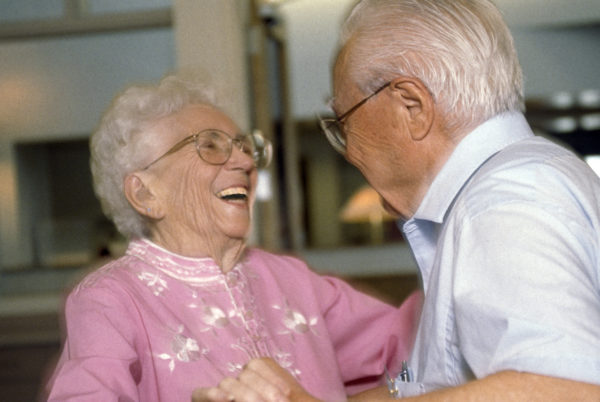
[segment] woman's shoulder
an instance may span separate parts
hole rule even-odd
[[[285,268],[299,270],[310,270],[307,264],[300,258],[289,254],[277,253],[268,251],[258,248],[250,248],[245,257],[245,261],[253,265],[264,266],[276,266],[281,268]]]
[[[133,275],[132,269],[134,262],[131,256],[125,255],[105,263],[99,267],[93,269],[85,275],[83,277],[73,290],[77,293],[87,289],[101,287],[105,285],[114,286],[115,282],[122,284],[126,283]]]
[[[256,248],[249,249],[244,264],[255,272],[261,272],[261,276],[269,276],[275,279],[297,284],[301,282],[306,284],[310,282],[312,286],[340,287],[345,282],[336,277],[320,273],[316,271],[301,258],[293,255],[276,253]]]
[[[252,248],[247,253],[244,261],[244,265],[251,268],[253,272],[260,273],[262,277],[284,278],[288,281],[310,281],[312,282],[320,280],[320,276],[302,259],[293,255],[273,252],[257,248]]]

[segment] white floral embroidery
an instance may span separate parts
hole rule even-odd
[[[289,353],[283,352],[279,352],[275,354],[275,359],[279,365],[283,368],[287,369],[297,380],[301,373],[301,371],[297,369],[293,368],[293,363],[291,359],[291,354]]]
[[[209,327],[201,330],[202,332],[211,331],[216,334],[215,329],[223,328],[235,322],[230,320],[239,314],[234,310],[231,310],[227,313],[217,306],[212,306],[207,304],[203,298],[200,303],[194,302],[188,304],[188,307],[201,310],[200,316],[201,320]]]
[[[167,353],[161,353],[163,354],[158,354],[157,357],[163,360],[170,360],[168,367],[169,367],[170,372],[173,372],[175,365],[174,358],[170,355]]]
[[[230,363],[232,362],[228,363],[227,368],[230,373],[238,373],[242,371],[244,365],[239,363]]]
[[[205,305],[202,309],[201,320],[207,325],[214,328],[224,328],[230,324],[230,318],[235,315],[235,311],[230,311],[228,316],[222,309],[218,307]]]
[[[315,327],[318,321],[318,317],[312,317],[308,319],[300,312],[291,308],[286,301],[285,305],[283,307],[278,305],[273,305],[274,309],[283,311],[284,315],[282,319],[282,323],[286,329],[279,331],[279,334],[284,335],[290,334],[293,340],[294,338],[294,334],[303,334],[309,331],[316,335],[319,335],[314,327]]]
[[[169,370],[173,373],[175,366],[175,360],[183,362],[189,362],[196,361],[208,354],[209,350],[208,348],[200,348],[197,341],[192,338],[181,335],[185,327],[180,326],[178,330],[174,335],[173,339],[171,342],[171,349],[173,354],[166,353],[158,354],[157,357],[163,360],[169,360]]]
[[[159,296],[164,290],[168,288],[167,282],[161,278],[159,272],[142,272],[138,274],[138,277],[141,281],[146,282],[146,285],[151,288],[154,295]]]
[[[261,356],[259,352],[256,343],[261,339],[252,339],[245,337],[237,339],[237,342],[230,345],[232,349],[236,349],[242,351],[247,355],[248,359],[257,358]]]

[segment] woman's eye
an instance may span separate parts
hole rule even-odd
[[[201,147],[208,150],[213,150],[222,148],[220,139],[217,137],[210,137],[210,136],[202,139],[200,146]]]
[[[211,149],[217,148],[217,145],[215,141],[211,140],[205,140],[201,146],[204,148]]]
[[[242,147],[242,151],[247,154],[250,155],[252,155],[252,148],[251,144],[244,143]]]

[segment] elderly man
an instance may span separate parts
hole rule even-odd
[[[414,253],[421,272],[426,299],[416,344],[406,373],[393,379],[389,387],[392,395],[407,396],[430,392],[441,399],[530,400],[537,399],[600,400],[600,213],[600,179],[571,152],[532,134],[522,113],[522,76],[511,36],[496,6],[485,0],[363,0],[353,10],[343,27],[342,46],[334,67],[334,106],[338,119],[323,122],[323,128],[334,147],[358,168],[381,196],[387,209],[401,217],[402,230]]]
[[[413,354],[402,373],[391,373],[387,386],[365,392],[354,399],[371,401],[413,396],[415,400],[474,401],[600,400],[600,179],[579,159],[569,151],[533,134],[523,115],[522,76],[511,35],[496,7],[489,0],[363,0],[356,5],[343,26],[341,47],[335,63],[333,108],[338,118],[322,121],[322,126],[333,147],[358,168],[381,196],[387,210],[397,215],[421,271],[426,298]],[[267,361],[255,361],[246,370],[257,373],[293,398],[309,398],[289,380],[284,386],[271,376],[279,370]],[[239,376],[240,383],[253,375]]]

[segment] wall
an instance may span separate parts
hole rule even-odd
[[[30,214],[19,207],[19,193],[25,183],[18,183],[14,142],[86,138],[97,124],[102,112],[116,93],[126,85],[136,82],[155,80],[174,68],[175,63],[173,36],[171,29],[154,29],[121,33],[87,35],[72,37],[8,41],[0,42],[0,240],[0,265],[12,267],[27,264],[31,259],[31,232],[22,223],[28,221]]]
[[[101,113],[116,92],[131,82],[155,80],[176,67],[176,40],[170,28],[121,33],[88,35],[71,37],[0,42],[0,267],[21,265],[30,261],[31,233],[23,228],[22,223],[32,219],[32,212],[19,215],[19,193],[24,190],[15,170],[14,141],[34,141],[48,139],[86,138],[96,125]],[[573,91],[599,87],[597,68],[600,56],[600,3],[595,0],[531,0],[525,1],[497,0],[511,24],[526,77],[526,95],[531,96],[547,95],[557,91]],[[330,69],[340,23],[353,0],[291,0],[279,7],[287,29],[293,116],[297,119],[313,119],[316,113],[330,113],[324,102],[330,93]],[[169,0],[141,0],[126,2],[114,0],[86,0],[86,4],[100,12],[108,8],[137,9],[131,5],[160,6],[171,4]],[[20,18],[29,16],[33,6],[40,7],[39,2],[32,0],[11,0],[3,3],[0,20],[12,13]],[[54,0],[45,2],[38,15],[53,17],[60,15],[54,11],[63,1]],[[31,197],[46,196],[41,189],[39,194],[30,188]]]

